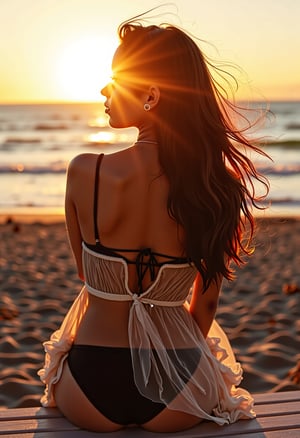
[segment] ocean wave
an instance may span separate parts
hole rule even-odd
[[[266,201],[266,203],[270,203],[272,205],[286,205],[295,206],[300,206],[300,199],[296,199],[291,197],[286,197],[282,198],[268,198]]]
[[[63,208],[64,198],[63,192],[59,199],[54,200],[49,197],[44,198],[43,200],[40,198],[36,200],[0,200],[0,208],[22,208],[31,209],[38,208],[42,209],[51,208]],[[267,209],[271,207],[284,208],[284,207],[294,211],[295,210],[299,211],[300,205],[300,199],[294,199],[290,197],[284,198],[269,198],[264,201],[260,203],[260,207],[267,208]]]
[[[285,126],[286,129],[289,130],[300,130],[300,123],[296,122],[292,122],[286,125]]]
[[[23,120],[19,122],[15,121],[10,123],[6,123],[0,122],[0,132],[15,132],[22,133],[27,132],[46,131],[74,131],[83,130],[92,131],[100,128],[100,126],[90,124],[88,120],[80,120],[82,119],[74,120],[44,120],[40,121],[30,120]],[[107,129],[107,127],[101,127],[101,129]]]
[[[285,208],[286,208],[299,211],[300,203],[300,199],[298,198],[294,198],[291,196],[286,195],[288,196],[276,197],[270,196],[263,200],[258,203],[259,207],[265,209],[269,209],[270,207]]]
[[[33,174],[37,175],[46,174],[61,174],[66,172],[67,164],[66,162],[57,162],[47,165],[49,166],[31,165],[27,165],[22,163],[18,163],[9,165],[0,165],[0,174],[22,173],[23,174]]]
[[[273,166],[257,165],[257,169],[263,174],[271,176],[271,175],[276,176],[289,176],[296,175],[300,174],[300,163],[296,163],[294,164],[278,164]]]
[[[24,137],[8,137],[3,143],[3,145],[10,144],[25,144],[40,143],[43,141],[39,138],[36,138],[32,137],[28,138]]]
[[[263,146],[266,147],[280,147],[285,149],[292,148],[300,148],[300,138],[297,138],[293,139],[277,139],[279,140],[274,139],[265,142]]]
[[[8,164],[0,165],[0,174],[14,173],[35,174],[64,173],[67,167],[68,161],[61,161],[63,160],[49,163],[47,165],[31,164],[26,164],[19,162]],[[286,177],[300,174],[300,161],[299,163],[279,164],[271,166],[260,164],[257,165],[257,169],[263,174],[270,176],[284,176]],[[112,145],[108,143],[101,143],[101,146],[107,148],[111,147]],[[123,144],[119,144],[120,148],[125,146]],[[99,144],[96,144],[94,146],[98,148]],[[113,144],[114,148],[117,146]]]
[[[67,130],[72,128],[66,124],[46,123],[41,123],[36,125],[35,125],[34,129],[38,131],[43,130]]]
[[[0,209],[10,209],[10,208],[22,210],[24,208],[27,212],[29,208],[31,211],[39,209],[40,212],[43,212],[43,210],[55,209],[59,209],[63,208],[64,198],[63,196],[60,201],[62,202],[52,202],[48,198],[46,203],[35,201],[23,201],[17,202],[19,201],[4,202],[0,201]]]
[[[0,199],[0,209],[11,208],[38,208],[42,209],[47,208],[59,208],[63,209],[65,192],[64,187],[56,193],[52,194],[43,193],[42,197],[37,191],[23,197],[23,195],[6,197],[4,199]],[[271,208],[287,209],[291,211],[300,211],[300,200],[299,195],[295,194],[295,198],[291,195],[276,196],[274,193],[275,196],[271,196],[259,203],[259,207],[268,209]],[[38,183],[43,183],[40,179]],[[43,175],[39,177],[43,178]],[[47,178],[46,174],[44,178]]]

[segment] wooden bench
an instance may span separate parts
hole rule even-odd
[[[300,438],[300,390],[279,393],[258,394],[254,395],[257,415],[255,420],[242,420],[231,425],[221,427],[211,422],[203,422],[198,426],[183,432],[168,434],[151,433],[135,427],[112,433],[95,433],[84,431],[73,425],[64,418],[56,408],[24,408],[0,410],[0,436],[11,438],[21,437],[26,438],[91,438],[95,436],[106,438],[165,438],[169,437],[184,438],[216,438],[220,437],[235,438]]]

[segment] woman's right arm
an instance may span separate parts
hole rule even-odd
[[[191,301],[188,309],[191,314],[197,323],[205,339],[206,338],[216,313],[222,281],[221,275],[216,281],[212,281],[210,285],[207,290],[203,294],[203,282],[200,273],[198,273],[194,283]]]

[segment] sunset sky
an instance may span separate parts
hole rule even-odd
[[[111,57],[117,44],[116,30],[121,21],[164,2],[154,0],[0,0],[0,103],[15,103],[63,101],[99,101],[99,90],[109,78]],[[174,0],[155,14],[162,13],[161,18],[155,18],[153,22],[167,21],[184,28],[200,38],[213,44],[219,51],[206,44],[201,46],[204,51],[217,60],[230,61],[242,68],[244,73],[237,78],[242,82],[239,98],[277,100],[300,100],[300,0]]]

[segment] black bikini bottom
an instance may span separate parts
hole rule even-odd
[[[134,381],[132,366],[131,352],[129,348],[82,345],[74,344],[69,352],[68,359],[68,364],[71,372],[78,385],[89,400],[105,417],[118,424],[124,425],[133,424],[142,424],[148,422],[163,410],[167,406],[163,403],[157,403],[143,396],[138,390]],[[184,363],[188,368],[188,374],[190,377],[195,370],[200,359],[198,350],[197,349],[197,360],[192,360],[192,364],[185,360]],[[196,351],[195,349],[182,349],[176,351],[177,356],[188,357],[192,351]],[[172,392],[171,398],[176,396],[176,392]],[[184,381],[188,381],[187,377]]]

